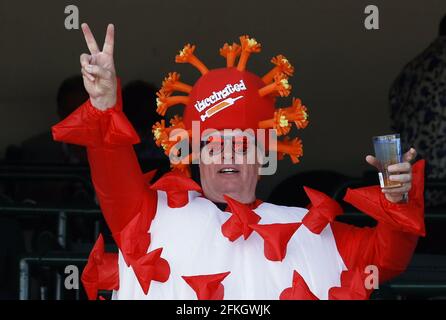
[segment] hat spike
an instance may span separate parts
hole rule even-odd
[[[246,69],[246,65],[248,60],[251,53],[257,53],[261,51],[261,44],[257,42],[254,38],[249,38],[249,36],[245,35],[240,37],[241,49],[241,55],[238,64],[237,68],[239,71],[243,71]]]
[[[235,59],[239,56],[241,52],[241,48],[239,44],[234,43],[230,45],[226,42],[223,47],[220,50],[220,55],[226,58],[227,62],[227,67],[233,67],[235,63]]]
[[[164,79],[162,83],[162,88],[160,89],[166,93],[170,94],[176,91],[187,93],[190,93],[192,89],[192,86],[186,84],[180,81],[179,82],[180,76],[180,74],[176,72],[170,72]]]
[[[293,163],[298,163],[299,161],[299,157],[303,156],[303,147],[301,139],[297,138],[297,137],[291,140],[288,136],[282,141],[277,141],[276,151],[278,152],[278,157],[279,159],[283,158],[283,154],[287,154],[290,158]]]
[[[259,89],[259,95],[263,97],[269,95],[269,94],[278,93],[280,96],[285,97],[289,95],[292,87],[291,86],[288,82],[288,79],[286,75],[282,73],[280,73],[274,76],[274,82],[264,86],[263,88]]]
[[[265,84],[268,84],[272,82],[274,78],[274,76],[280,73],[284,73],[288,76],[293,76],[294,72],[294,68],[285,56],[281,55],[277,55],[271,59],[271,62],[276,66],[261,78]]]
[[[277,136],[280,136],[288,134],[291,128],[291,124],[289,122],[283,109],[279,109],[274,113],[274,117],[270,119],[261,121],[257,124],[260,129],[264,129],[271,128],[276,129],[277,133]]]
[[[304,129],[308,124],[309,123],[308,118],[308,114],[306,106],[302,105],[301,100],[297,98],[293,98],[292,105],[292,106],[284,108],[280,108],[284,111],[287,119],[294,122],[297,128],[302,129]]]
[[[183,48],[175,58],[176,63],[189,63],[198,69],[201,73],[203,75],[209,72],[209,69],[194,55],[195,45],[186,44]]]
[[[165,92],[161,90],[157,92],[157,98],[156,100],[157,108],[156,110],[159,115],[164,116],[168,108],[174,105],[181,104],[187,105],[189,101],[189,96],[170,96],[170,94]]]

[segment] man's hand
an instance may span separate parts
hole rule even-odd
[[[105,110],[114,106],[116,102],[117,81],[113,58],[114,40],[114,28],[113,24],[108,24],[104,45],[101,52],[99,49],[95,39],[89,27],[85,22],[81,26],[90,54],[83,53],[80,57],[81,71],[83,76],[84,86],[90,97],[91,102],[94,107],[101,110]]]
[[[403,162],[401,163],[390,165],[388,168],[389,173],[396,173],[390,175],[389,178],[392,181],[397,181],[402,183],[401,187],[394,188],[382,189],[382,191],[385,195],[386,199],[391,202],[395,203],[399,202],[403,200],[405,194],[410,191],[412,178],[410,161],[414,160],[417,154],[416,149],[412,148],[403,155]],[[379,170],[379,162],[374,156],[368,155],[366,157],[366,161],[370,164],[375,167]]]

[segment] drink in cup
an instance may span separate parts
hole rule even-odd
[[[375,156],[379,162],[379,174],[380,186],[383,188],[394,188],[402,186],[401,182],[395,181],[391,181],[389,178],[388,166],[398,163],[402,162],[400,135],[398,134],[391,134],[389,135],[377,136],[373,137],[373,141],[375,153]]]

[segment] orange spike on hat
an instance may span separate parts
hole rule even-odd
[[[246,69],[246,65],[248,60],[251,53],[257,53],[261,51],[261,44],[257,42],[254,38],[249,38],[248,34],[240,37],[241,49],[241,55],[238,64],[237,68],[239,71],[243,71]]]
[[[264,86],[264,87],[258,90],[260,96],[263,97],[271,94],[278,93],[281,97],[286,97],[290,94],[292,86],[288,83],[288,79],[286,75],[282,73],[280,73],[274,76],[274,82]]]
[[[307,109],[303,104],[302,106],[301,100],[297,98],[293,98],[292,106],[283,109],[287,119],[294,122],[299,129],[304,129],[308,124],[308,114]]]
[[[175,59],[176,63],[189,63],[197,68],[201,73],[203,75],[209,72],[208,68],[194,55],[195,45],[186,44],[183,48],[184,49],[180,50],[178,55],[176,55]]]
[[[165,142],[169,140],[170,133],[171,133],[173,129],[185,129],[185,126],[183,122],[181,117],[177,115],[175,115],[170,121],[171,126],[166,128],[165,124],[165,120],[163,118],[160,122],[156,122],[152,127],[152,132],[157,146],[159,147],[167,143]],[[190,129],[188,132],[190,135]]]
[[[259,128],[264,129],[271,128],[276,129],[277,133],[277,136],[280,136],[288,134],[291,128],[291,125],[288,120],[286,114],[283,109],[278,109],[274,114],[274,118],[266,120],[260,121],[258,125]]]
[[[164,92],[169,94],[169,95],[175,91],[183,92],[189,94],[192,89],[192,86],[186,84],[180,81],[179,82],[180,76],[180,74],[176,72],[170,72],[167,77],[165,77],[162,83],[162,88],[160,89]]]
[[[179,155],[179,151],[177,147],[175,146],[182,140],[180,136],[177,136],[176,139],[168,139],[163,141],[161,145],[163,147],[165,155],[169,157],[172,153],[173,154],[177,156]]]
[[[281,55],[277,55],[277,56],[272,58],[271,61],[275,66],[275,67],[262,77],[263,83],[268,84],[272,82],[274,78],[274,76],[280,73],[283,73],[290,77],[293,76],[294,72],[294,68],[285,56]]]
[[[157,100],[156,98],[157,110],[156,108],[157,113],[163,116],[165,116],[165,114],[168,108],[174,105],[181,104],[187,105],[189,101],[189,96],[171,96],[167,93],[162,90],[161,90],[157,92]]]
[[[220,50],[220,55],[226,58],[227,62],[227,67],[233,67],[235,63],[235,59],[239,56],[241,52],[241,48],[239,44],[234,43],[230,45],[226,42],[223,47]]]
[[[156,145],[159,147],[164,143],[164,141],[168,140],[169,134],[169,128],[165,128],[165,121],[163,118],[160,122],[156,122],[152,127],[152,131]]]
[[[278,158],[283,158],[283,154],[287,154],[290,158],[293,163],[298,163],[301,156],[303,156],[303,147],[301,139],[297,138],[297,137],[291,140],[288,136],[282,141],[277,141],[277,151],[279,154]]]
[[[170,119],[171,128],[178,128],[185,129],[185,125],[181,116],[177,115],[174,116],[174,117]]]

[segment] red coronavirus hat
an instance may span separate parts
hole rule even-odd
[[[250,54],[260,52],[262,46],[256,40],[247,36],[240,36],[240,45],[235,43],[231,45],[225,43],[220,50],[220,55],[226,58],[226,67],[210,70],[194,55],[195,45],[186,44],[175,58],[177,63],[189,63],[195,67],[201,72],[201,76],[193,86],[187,84],[180,81],[180,75],[175,72],[169,73],[162,83],[162,87],[157,94],[157,112],[164,117],[167,110],[172,106],[180,104],[185,105],[183,116],[175,115],[170,121],[170,126],[166,126],[165,120],[156,123],[152,128],[156,144],[164,149],[166,155],[169,155],[178,140],[170,141],[169,136],[173,129],[182,129],[191,131],[193,121],[200,121],[200,133],[207,129],[215,129],[219,130],[228,129],[275,129],[279,139],[275,147],[280,160],[284,154],[289,155],[293,163],[298,163],[303,153],[302,141],[298,138],[291,139],[289,135],[293,122],[298,129],[304,129],[308,124],[308,117],[307,108],[302,104],[300,99],[293,98],[290,106],[275,108],[276,97],[288,97],[292,89],[287,79],[294,74],[294,68],[282,54],[272,58],[273,68],[262,77],[245,70]],[[175,170],[179,170],[189,174],[188,164],[180,163],[171,166]]]

